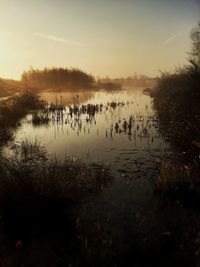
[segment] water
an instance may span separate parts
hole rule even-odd
[[[109,168],[112,176],[111,183],[102,187],[96,195],[83,199],[79,205],[73,208],[78,222],[80,221],[79,230],[82,235],[85,244],[89,244],[93,255],[101,255],[104,248],[108,253],[118,251],[118,246],[122,248],[122,257],[124,251],[129,255],[141,255],[140,247],[146,248],[152,240],[157,240],[158,232],[162,231],[162,223],[157,218],[160,213],[159,204],[160,200],[154,196],[154,178],[159,174],[159,165],[170,157],[170,147],[159,134],[159,127],[153,107],[152,100],[148,95],[144,95],[142,89],[133,88],[119,92],[90,92],[74,94],[70,93],[56,93],[44,92],[41,97],[51,103],[67,107],[63,112],[63,116],[59,116],[52,112],[38,113],[37,116],[48,116],[47,123],[34,123],[33,114],[29,114],[21,121],[21,125],[16,131],[14,142],[19,142],[25,139],[38,140],[45,146],[50,157],[56,156],[60,158],[69,157],[79,158],[88,163],[95,162],[105,165]],[[47,245],[47,255],[54,255],[51,250],[51,246]],[[44,246],[37,240],[38,251]],[[77,106],[78,112],[73,112],[74,105]],[[63,225],[63,221],[56,218],[59,224]],[[119,259],[116,255],[111,253],[112,257]],[[63,248],[63,242],[59,245]]]
[[[108,165],[116,177],[123,177],[129,180],[135,178],[148,176],[150,178],[154,175],[160,161],[168,155],[169,150],[169,146],[159,134],[155,113],[153,107],[152,100],[149,96],[144,94],[142,89],[133,88],[118,92],[108,92],[104,91],[98,92],[64,93],[65,92],[58,93],[46,92],[42,93],[41,97],[51,103],[64,105],[66,109],[62,118],[58,120],[51,114],[48,115],[50,119],[49,123],[44,125],[34,126],[32,122],[32,116],[30,113],[22,122],[21,127],[16,131],[15,142],[19,142],[25,138],[33,140],[40,140],[45,146],[50,156],[56,155],[58,158],[71,157],[79,158],[84,161],[89,162],[96,162]],[[82,105],[90,105],[98,105],[93,114],[85,112],[74,114],[70,114],[69,106],[75,105],[80,109]]]

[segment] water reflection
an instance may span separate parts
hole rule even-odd
[[[25,137],[35,138],[41,140],[46,146],[51,155],[57,155],[58,157],[71,156],[79,157],[83,160],[91,162],[94,161],[110,165],[114,172],[120,173],[128,177],[136,174],[141,166],[150,174],[155,167],[155,162],[161,158],[168,150],[168,146],[160,136],[157,127],[157,122],[152,105],[150,97],[143,94],[141,90],[129,90],[129,91],[106,93],[108,92],[88,92],[84,94],[60,93],[55,97],[49,98],[49,93],[45,93],[41,96],[48,101],[48,105],[45,109],[33,114],[28,115],[16,133],[15,141],[19,141]]]
[[[82,91],[76,93],[72,92],[59,92],[45,91],[41,93],[41,98],[46,100],[49,104],[52,103],[57,105],[62,104],[65,106],[68,106],[74,104],[76,101],[76,97],[78,93],[78,101],[81,103],[83,103],[87,101],[93,97],[94,96],[94,92],[90,91],[86,91],[82,92]]]

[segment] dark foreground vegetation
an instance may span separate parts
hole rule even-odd
[[[25,140],[14,146],[12,156],[6,158],[1,154],[0,161],[0,261],[2,267],[27,266],[37,267],[82,266],[113,266],[178,266],[194,266],[199,256],[199,238],[198,213],[185,208],[179,203],[172,203],[160,199],[149,203],[146,208],[142,206],[135,208],[131,198],[135,198],[130,194],[129,205],[119,197],[112,199],[112,194],[109,188],[113,181],[108,168],[95,164],[86,164],[76,159],[65,158],[62,162],[55,158],[49,158],[44,148],[36,139],[32,142]],[[128,184],[126,190],[130,189]]]
[[[174,217],[174,221],[171,226],[178,226],[174,222],[181,216],[187,216],[182,220],[181,218],[180,228],[175,229],[174,236],[179,235],[183,241],[181,246],[184,247],[187,242],[188,247],[180,257],[190,258],[186,266],[199,266],[199,234],[200,230],[199,226],[200,222],[200,22],[197,27],[193,29],[191,33],[192,47],[188,60],[188,64],[173,73],[163,73],[158,81],[157,85],[151,93],[154,98],[154,104],[160,124],[160,130],[162,134],[170,143],[175,151],[176,157],[172,156],[171,162],[163,163],[160,169],[160,173],[155,180],[155,191],[158,198],[164,205],[164,209],[168,209],[168,216]],[[176,261],[181,255],[176,254]],[[178,266],[184,266],[183,262]]]
[[[111,180],[108,169],[96,164],[86,165],[74,159],[67,158],[63,161],[48,158],[45,150],[38,141],[30,142],[25,140],[13,148],[13,153],[11,158],[0,157],[0,244],[1,266],[70,266],[85,266],[87,258],[85,251],[85,236],[78,231],[79,225],[79,219],[77,211],[79,204],[86,198],[98,193],[110,184]]]
[[[160,214],[150,221],[140,215],[122,212],[123,203],[108,203],[106,197],[102,199],[103,203],[98,203],[95,198],[113,181],[107,168],[99,165],[89,166],[76,160],[67,158],[62,162],[55,159],[50,159],[38,141],[30,142],[25,140],[13,148],[13,156],[9,158],[0,157],[0,242],[1,265],[5,267],[24,266],[39,266],[43,267],[52,266],[143,266],[150,262],[155,266],[168,266],[169,262],[173,261],[178,264],[184,262],[179,256],[183,256],[186,249],[192,249],[184,244],[181,250],[179,247],[184,240],[179,231],[175,232],[180,222],[188,220],[191,222],[194,218],[183,212],[180,206],[181,215],[176,217],[173,223],[169,217],[169,209],[167,215]],[[190,251],[187,251],[186,264],[180,266],[188,266]],[[180,230],[186,230],[182,226]],[[84,206],[84,202],[89,203]]]

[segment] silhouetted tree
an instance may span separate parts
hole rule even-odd
[[[198,24],[191,32],[192,47],[191,56],[200,62],[200,20]]]

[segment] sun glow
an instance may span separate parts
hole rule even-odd
[[[154,76],[158,74],[160,69],[168,70],[185,63],[185,56],[190,47],[190,30],[195,26],[199,16],[199,5],[194,1],[190,2],[189,10],[177,0],[172,4],[165,2],[162,5],[153,0],[133,1],[127,1],[123,4],[119,0],[114,5],[112,1],[93,1],[87,0],[83,2],[79,0],[75,1],[51,1],[50,6],[46,1],[0,0],[0,77],[20,78],[22,72],[30,66],[37,68],[52,67],[78,67],[94,75],[115,77],[130,76],[136,72]]]

